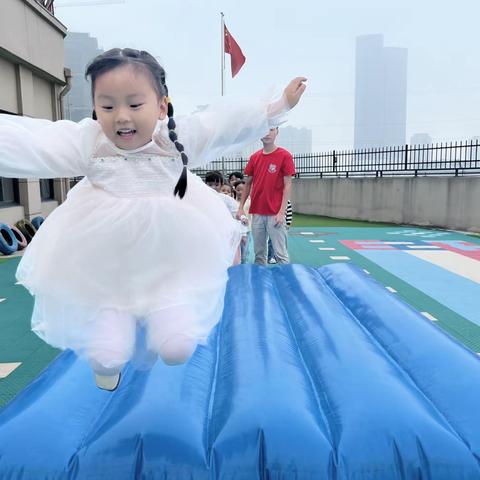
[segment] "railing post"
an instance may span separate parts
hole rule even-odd
[[[406,144],[405,147],[405,154],[404,159],[405,165],[404,163],[405,169],[406,172],[408,169],[408,155],[409,151],[408,144]]]
[[[336,164],[337,164],[336,152],[337,151],[333,150],[333,172],[336,172],[336,168],[337,168]]]

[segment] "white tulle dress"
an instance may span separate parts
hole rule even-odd
[[[182,320],[184,332],[202,343],[221,316],[228,268],[231,264],[242,233],[239,222],[235,221],[217,193],[204,184],[199,177],[189,172],[187,192],[183,199],[173,196],[173,190],[183,167],[179,155],[169,138],[165,121],[159,121],[151,143],[132,151],[121,150],[108,140],[95,120],[85,119],[80,122],[40,120],[1,114],[0,119],[0,176],[47,178],[85,176],[69,193],[66,201],[49,215],[26,250],[17,270],[17,279],[36,297],[31,328],[43,339],[54,347],[75,349],[81,355],[95,344],[97,314],[105,309],[128,314],[140,321],[155,313],[179,307],[193,313]],[[283,97],[249,104],[225,101],[200,113],[177,120],[177,134],[189,158],[189,167],[199,166],[264,136],[270,127],[280,124],[287,109]],[[128,347],[127,359],[132,352]]]

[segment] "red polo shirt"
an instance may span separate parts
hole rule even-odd
[[[284,176],[295,176],[295,168],[292,155],[286,150],[278,146],[272,153],[265,154],[262,149],[252,155],[244,171],[245,175],[252,177],[251,200],[249,214],[271,215],[275,215],[279,212],[282,202],[284,186]]]

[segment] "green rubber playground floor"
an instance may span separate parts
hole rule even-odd
[[[0,258],[0,406],[4,405],[26,386],[58,355],[59,351],[52,348],[30,331],[30,318],[33,306],[32,298],[25,288],[20,285],[16,285],[15,272],[20,259],[18,257],[9,259]],[[19,363],[19,365],[9,374],[5,378],[1,378]]]
[[[480,245],[479,236],[396,225],[344,220],[296,214],[289,236],[289,250],[292,263],[299,263],[313,266],[318,266],[339,261],[354,263],[400,298],[405,301],[469,348],[476,352],[480,352],[480,327],[450,306],[419,288],[365,256],[360,250],[354,250],[341,242],[346,240],[362,242],[376,240],[380,241],[412,239],[416,242],[420,242],[430,235],[437,235],[449,241],[466,242],[473,245]],[[47,345],[30,331],[30,317],[33,306],[33,299],[22,286],[15,284],[15,272],[20,258],[0,258],[0,407],[6,404],[27,385],[58,355],[59,351]]]

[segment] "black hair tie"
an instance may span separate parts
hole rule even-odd
[[[178,181],[174,189],[174,196],[178,195],[181,199],[183,198],[186,192],[187,184],[187,170],[186,166],[183,166],[182,172]]]

